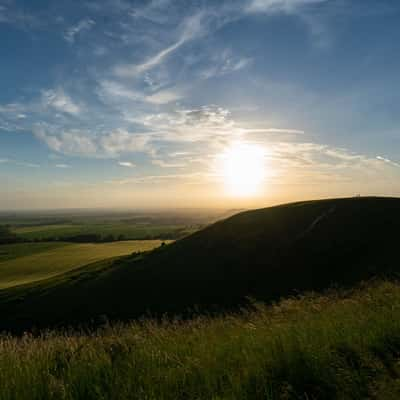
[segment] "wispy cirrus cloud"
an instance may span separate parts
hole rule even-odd
[[[274,15],[282,13],[297,16],[307,27],[313,39],[313,44],[317,47],[323,49],[328,48],[332,41],[332,34],[326,23],[322,18],[314,13],[306,12],[309,9],[320,4],[331,2],[333,0],[250,0],[244,8],[245,13],[250,14],[257,14]]]
[[[262,12],[267,13],[284,12],[291,13],[296,11],[305,6],[326,2],[330,0],[250,0],[246,6],[245,11],[252,13]]]
[[[120,161],[119,160],[118,165],[122,167],[133,168],[137,166],[133,163],[129,161]]]
[[[185,163],[181,162],[167,162],[163,160],[159,159],[154,159],[150,162],[154,165],[158,166],[162,168],[183,168],[185,167]]]
[[[122,126],[125,122],[126,127],[113,127],[107,128],[103,126],[87,128],[87,124],[84,116],[78,122],[74,118],[69,121],[64,119],[50,123],[35,123],[33,131],[36,138],[46,144],[51,150],[61,154],[74,155],[97,158],[115,158],[122,154],[133,153],[143,153],[155,160],[153,165],[169,168],[181,168],[183,161],[172,161],[162,155],[174,154],[174,157],[186,156],[191,152],[179,150],[180,146],[190,143],[202,145],[205,150],[234,139],[258,134],[257,140],[259,135],[288,133],[293,134],[303,133],[301,130],[270,127],[247,127],[235,120],[228,109],[214,105],[203,106],[203,107],[187,109],[183,108],[157,113],[151,113],[144,111],[135,115],[123,114],[123,119],[116,121]],[[198,154],[192,154],[195,158],[199,159]]]
[[[9,104],[1,105],[0,106],[0,114],[15,115],[17,115],[21,113],[25,110],[25,108],[22,104],[16,103],[7,103]]]
[[[184,93],[182,89],[172,88],[169,89],[161,90],[149,95],[145,97],[146,102],[147,102],[158,105],[166,104],[177,101],[184,97]]]
[[[382,161],[362,154],[358,154],[348,150],[310,142],[282,142],[264,143],[266,149],[265,156],[265,162],[271,169],[265,178],[269,185],[306,185],[345,184],[351,187],[364,179],[382,179]],[[112,184],[126,185],[135,184],[160,183],[168,181],[172,181],[178,184],[220,184],[223,179],[218,162],[218,152],[214,155],[210,154],[204,158],[203,169],[192,172],[183,162],[182,166],[174,165],[154,159],[151,164],[166,168],[186,168],[182,173],[154,174],[121,179],[116,179],[106,182]]]
[[[231,49],[225,49],[225,50],[216,54],[211,56],[208,66],[200,70],[199,74],[201,78],[206,79],[223,76],[231,73],[239,71],[251,65],[253,61],[253,59],[249,57],[239,57],[234,54]]]
[[[132,88],[127,85],[124,85],[118,82],[110,80],[102,80],[98,82],[99,86],[97,90],[99,95],[102,99],[113,98],[124,98],[133,101],[141,101],[144,97],[143,93]]]
[[[119,77],[130,78],[140,75],[150,70],[159,65],[168,57],[187,42],[201,36],[206,33],[206,27],[204,23],[205,17],[206,17],[204,12],[199,12],[187,18],[181,23],[179,38],[174,43],[162,49],[152,56],[143,62],[132,64],[120,64],[114,67],[114,74]]]
[[[376,159],[383,162],[393,166],[396,167],[400,168],[400,163],[393,161],[385,157],[379,156],[377,156]]]
[[[13,164],[13,165],[25,167],[30,168],[40,168],[40,165],[38,164],[24,161],[20,161],[8,158],[1,158],[0,160],[0,164]]]
[[[74,102],[70,96],[66,94],[62,88],[43,90],[41,94],[41,99],[42,103],[45,108],[49,108],[49,107],[61,112],[73,115],[78,115],[81,111],[81,106]]]
[[[215,180],[215,175],[211,173],[203,172],[188,172],[190,173],[170,174],[147,175],[122,179],[116,179],[106,182],[113,185],[126,185],[137,184],[158,183],[162,184],[163,182],[172,181],[176,182],[179,184],[188,184],[192,185],[208,183],[212,180]]]
[[[55,167],[58,168],[63,169],[67,169],[71,168],[71,165],[67,164],[56,164]]]
[[[76,24],[68,28],[64,34],[64,38],[68,43],[73,44],[75,41],[77,36],[81,34],[81,33],[85,31],[89,31],[95,25],[95,21],[90,18],[86,18],[81,20]]]
[[[157,90],[146,93],[143,91],[136,90],[132,85],[128,86],[115,81],[107,80],[99,81],[99,85],[97,92],[100,98],[107,103],[111,102],[112,103],[118,102],[122,100],[134,102],[147,103],[159,105],[166,104],[179,100],[184,96],[182,89],[172,88]]]

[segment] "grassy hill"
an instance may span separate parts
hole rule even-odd
[[[21,337],[0,337],[0,375],[1,381],[0,400],[48,400],[52,399],[79,400],[117,399],[146,400],[180,400],[199,399],[222,400],[317,400],[351,399],[392,400],[400,398],[400,284],[385,282],[375,282],[346,292],[332,291],[319,295],[310,295],[287,299],[271,307],[258,306],[253,312],[215,317],[198,317],[193,320],[157,323],[149,320],[134,324],[109,326],[90,334],[64,331],[47,333],[37,337],[27,334]]]
[[[335,285],[351,285],[362,280],[377,276],[395,275],[400,271],[397,250],[400,227],[400,200],[389,198],[350,198],[296,203],[241,213],[212,225],[201,231],[143,256],[130,256],[114,261],[102,262],[35,285],[29,285],[0,292],[1,329],[22,329],[33,325],[44,326],[101,319],[105,315],[111,319],[128,319],[149,313],[181,313],[190,308],[209,310],[228,309],[245,303],[248,296],[258,299],[269,301],[307,290],[319,290]]]

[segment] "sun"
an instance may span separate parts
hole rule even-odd
[[[226,190],[231,196],[242,197],[254,196],[260,192],[265,176],[266,169],[265,158],[265,149],[259,145],[236,142],[224,151],[221,155],[221,173]]]

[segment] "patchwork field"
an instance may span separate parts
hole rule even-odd
[[[171,238],[183,236],[193,232],[196,229],[191,229],[183,225],[132,224],[116,222],[107,222],[107,223],[57,224],[44,225],[21,227],[17,227],[12,230],[17,236],[26,240],[60,240],[70,237],[80,235],[98,235],[102,237],[107,237],[112,235],[115,240],[120,237],[131,240],[166,238]]]
[[[81,244],[61,243],[26,243],[0,246],[0,289],[28,283],[48,278],[80,267],[90,263],[105,259],[129,254],[134,252],[147,251],[160,246],[162,242],[161,240],[134,240],[109,243],[94,244],[90,243]]]

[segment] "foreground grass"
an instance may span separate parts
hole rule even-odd
[[[157,240],[136,240],[129,241],[95,244],[90,243],[82,244],[50,243],[25,243],[10,245],[4,245],[0,246],[0,289],[29,283],[49,278],[100,260],[129,254],[133,252],[137,252],[148,251],[160,246],[163,241]]]
[[[172,399],[365,399],[398,399],[400,394],[400,284],[381,282],[362,287],[350,293],[331,292],[325,295],[311,295],[285,301],[273,307],[258,306],[256,311],[215,318],[204,317],[185,322],[178,321],[159,323],[149,321],[131,325],[108,327],[91,334],[63,333],[48,333],[36,338],[27,334],[21,338],[3,336],[0,340],[0,399]]]

